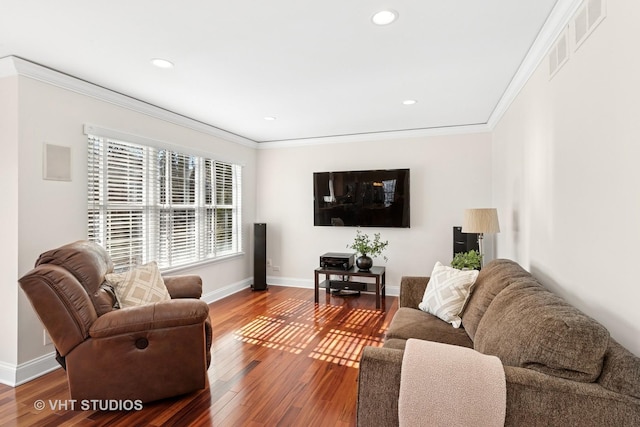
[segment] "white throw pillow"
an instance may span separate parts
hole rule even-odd
[[[447,322],[452,324],[454,328],[460,327],[461,323],[460,315],[470,294],[471,288],[475,282],[479,273],[477,270],[460,270],[442,265],[439,261],[435,265],[421,303],[419,304],[419,308],[424,311],[430,313]]]
[[[120,306],[122,308],[137,306],[171,299],[170,295],[164,283],[156,262],[151,262],[122,273],[111,273],[104,276],[107,283],[112,286]]]

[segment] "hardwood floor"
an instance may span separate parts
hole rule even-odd
[[[131,426],[138,425],[161,426],[166,425],[187,426],[354,426],[355,421],[358,363],[362,348],[367,345],[380,346],[389,322],[397,309],[397,297],[388,297],[382,302],[387,311],[375,310],[375,295],[367,294],[343,297],[331,296],[328,304],[322,289],[318,306],[313,303],[313,290],[269,286],[269,291],[259,292],[243,291],[209,305],[213,329],[212,363],[208,373],[209,385],[206,389],[176,398],[145,404],[141,410],[127,411],[102,411],[61,409],[59,404],[70,406],[65,373],[60,369],[16,388],[0,385],[0,425],[37,426],[79,425],[86,426]],[[44,403],[44,409],[38,411],[38,399]]]

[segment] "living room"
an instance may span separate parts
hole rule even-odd
[[[4,151],[0,161],[4,202],[0,212],[0,235],[4,236],[0,259],[1,294],[0,303],[0,380],[6,384],[17,385],[55,367],[52,344],[43,345],[43,327],[17,284],[17,279],[31,269],[40,252],[87,237],[86,126],[168,143],[197,152],[210,153],[243,166],[243,255],[180,271],[202,276],[204,301],[215,301],[249,287],[252,282],[252,224],[261,221],[268,225],[269,284],[313,288],[313,272],[321,253],[344,250],[356,234],[353,228],[313,227],[312,171],[411,168],[411,228],[380,230],[389,243],[387,269],[388,295],[398,295],[401,276],[429,276],[435,261],[451,261],[451,227],[461,224],[465,207],[494,207],[498,209],[501,231],[493,237],[491,257],[514,259],[548,288],[604,325],[619,343],[640,356],[640,313],[636,307],[638,288],[629,277],[640,227],[640,208],[637,187],[640,172],[634,163],[640,152],[636,139],[640,129],[636,114],[640,112],[640,61],[635,44],[640,32],[633,17],[640,16],[638,1],[607,1],[606,17],[580,47],[571,44],[567,61],[550,77],[548,55],[571,16],[548,31],[553,37],[529,52],[529,73],[519,74],[486,123],[447,129],[355,135],[341,138],[257,143],[132,99],[17,57],[0,58],[0,139]],[[43,143],[71,147],[71,181],[42,180]],[[575,2],[567,9],[576,11],[581,2]]]

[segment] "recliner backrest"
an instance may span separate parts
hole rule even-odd
[[[104,248],[94,242],[86,241],[78,241],[43,253],[35,263],[36,267],[45,264],[51,264],[63,267],[73,275],[85,289],[93,305],[98,316],[113,310],[114,302],[114,297],[103,285],[105,275],[112,272],[114,267],[110,257]]]
[[[65,356],[74,348],[89,337],[89,329],[98,317],[90,298],[86,291],[74,275],[61,266],[50,264],[44,264],[38,266],[18,280],[20,285],[26,294],[40,319],[47,330],[56,348],[61,356]]]

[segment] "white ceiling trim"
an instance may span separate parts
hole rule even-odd
[[[455,134],[487,132],[491,130],[486,124],[480,124],[422,129],[356,134],[266,142],[258,143],[252,140],[248,139],[156,106],[77,78],[14,56],[0,59],[0,77],[18,74],[84,95],[88,96],[169,122],[199,131],[232,142],[253,148],[263,149],[289,147],[314,144],[315,145],[384,140]]]
[[[491,130],[487,124],[476,124],[472,125],[456,126],[394,131],[369,133],[323,137],[289,140],[263,142],[258,144],[258,149],[265,149],[320,145],[343,143],[363,142],[370,141],[394,140],[435,136],[465,134],[490,132]]]
[[[156,106],[57,71],[17,57],[0,58],[0,78],[17,74],[31,78],[126,108],[156,118],[255,149],[266,149],[288,147],[397,139],[456,134],[490,132],[500,120],[518,94],[546,56],[552,44],[567,25],[584,0],[558,0],[554,8],[508,87],[485,124],[371,133],[276,141],[259,143],[216,127]]]
[[[551,47],[561,33],[567,26],[584,0],[558,0],[552,11],[511,82],[505,91],[489,119],[487,124],[492,131],[543,60],[545,59]]]
[[[15,73],[84,95],[92,97],[136,112],[220,138],[227,141],[236,143],[253,148],[257,146],[256,142],[176,113],[156,106],[77,78],[17,57],[0,58],[0,77],[5,68],[10,71],[10,65],[4,65],[5,61],[12,62]]]

